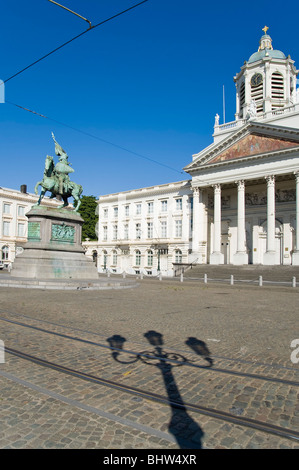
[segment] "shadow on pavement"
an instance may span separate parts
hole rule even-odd
[[[183,400],[175,380],[173,372],[173,367],[182,366],[189,361],[183,356],[176,353],[167,353],[163,348],[163,334],[152,330],[143,335],[154,348],[152,351],[142,351],[131,359],[125,361],[119,357],[124,343],[126,339],[119,335],[115,335],[107,339],[112,349],[112,355],[113,359],[120,363],[129,364],[140,360],[146,365],[150,365],[156,367],[161,373],[171,411],[171,418],[168,427],[169,432],[174,436],[181,449],[198,449],[202,448],[202,440],[204,433],[199,425],[189,416]],[[202,356],[208,363],[208,367],[212,367],[212,360],[210,357],[210,353],[204,342],[195,338],[191,337],[185,342],[193,351]]]

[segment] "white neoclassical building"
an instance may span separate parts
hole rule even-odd
[[[98,250],[98,267],[100,272],[108,270],[115,273],[120,273],[156,275],[161,272],[172,277],[174,266],[189,262],[189,255],[192,237],[192,194],[190,181],[183,181],[103,196],[99,198]]]
[[[0,187],[0,215],[1,219],[0,234],[0,262],[1,266],[7,267],[11,265],[17,255],[23,251],[23,246],[27,241],[28,220],[26,214],[37,201],[39,196],[27,192],[27,188],[25,184],[18,190]],[[44,197],[43,204],[49,207],[56,207],[62,202]]]
[[[258,48],[244,64],[234,79],[236,87],[236,112],[234,121],[220,125],[216,114],[212,145],[193,155],[191,163],[184,168],[192,179],[186,181],[103,196],[99,197],[99,235],[97,249],[99,271],[103,271],[155,274],[159,272],[166,275],[172,275],[180,263],[211,264],[226,264],[299,265],[299,94],[297,77],[298,72],[291,57],[274,48],[266,26]]]

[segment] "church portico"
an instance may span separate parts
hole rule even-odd
[[[298,175],[293,173],[282,175],[269,175],[262,178],[227,182],[222,184],[218,183],[198,188],[193,188],[193,195],[201,194],[200,203],[199,198],[193,196],[193,237],[192,250],[198,254],[203,246],[206,250],[207,262],[211,264],[222,264],[243,265],[252,264],[273,265],[282,264],[287,265],[296,264],[296,246],[297,241],[296,214],[299,204],[295,189],[299,190]],[[206,222],[200,228],[200,220]],[[199,260],[197,264],[202,264]]]

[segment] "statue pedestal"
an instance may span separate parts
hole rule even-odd
[[[38,279],[98,279],[98,274],[97,269],[92,261],[85,257],[81,242],[82,225],[84,221],[80,215],[74,211],[63,209],[48,208],[43,206],[34,206],[26,215],[28,218],[28,240],[24,247],[24,252],[15,258],[11,273],[12,277],[18,277]]]

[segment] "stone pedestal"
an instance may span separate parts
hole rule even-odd
[[[49,208],[41,206],[34,206],[26,215],[28,219],[28,240],[24,247],[24,252],[15,258],[11,273],[12,277],[18,277],[38,279],[98,279],[98,274],[97,269],[92,261],[85,257],[81,242],[82,225],[84,221],[80,215],[73,210]]]

